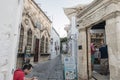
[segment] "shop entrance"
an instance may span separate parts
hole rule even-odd
[[[99,23],[95,25],[94,25],[89,29],[90,31],[89,30],[90,36],[89,34],[90,38],[89,36],[90,40],[88,41],[90,41],[90,45],[91,59],[91,69],[92,75],[95,79],[100,80],[98,79],[101,75],[102,80],[109,80],[109,65],[108,61],[109,61],[108,55],[108,51],[106,41],[105,26],[106,25],[105,21]]]

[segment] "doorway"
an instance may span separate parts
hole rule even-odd
[[[90,34],[88,39],[91,39],[87,41],[90,41],[90,52],[92,57],[90,57],[91,59],[91,66],[92,64],[94,65],[90,67],[93,67],[91,68],[91,72],[94,79],[95,78],[97,80],[109,80],[109,65],[108,61],[109,63],[108,52],[106,43],[106,39],[105,28],[106,22],[104,21],[99,23],[95,25],[94,24],[91,28],[90,26],[89,33]],[[92,43],[94,47],[95,50],[93,55],[93,53],[92,48],[91,50]],[[102,53],[105,52],[105,54]],[[101,50],[102,48],[102,52]]]
[[[34,62],[38,62],[39,54],[39,39],[36,39],[35,42],[35,49],[34,58]]]

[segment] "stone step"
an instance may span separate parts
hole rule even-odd
[[[93,78],[96,80],[109,80],[109,75],[106,75],[108,76],[102,75],[100,74],[95,71],[93,71]]]

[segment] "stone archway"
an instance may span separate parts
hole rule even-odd
[[[44,53],[48,54],[49,53],[49,49],[50,39],[50,35],[47,29],[44,29],[41,35],[43,37],[44,35]],[[42,39],[41,41],[43,41]]]
[[[43,62],[41,61],[45,61],[49,60],[50,55],[49,50],[50,39],[50,35],[47,29],[43,29],[41,33],[40,47],[40,61]]]
[[[79,75],[78,75],[81,79],[88,80],[88,78],[91,78],[91,68],[86,66],[90,66],[90,50],[88,46],[90,45],[89,40],[88,41],[87,36],[89,36],[89,34],[87,30],[87,28],[91,27],[91,26],[103,21],[106,21],[105,29],[106,35],[106,41],[108,46],[109,58],[110,73],[110,80],[119,80],[120,77],[119,76],[120,71],[119,64],[120,54],[119,56],[120,50],[120,32],[120,9],[119,5],[120,1],[118,0],[96,0],[87,7],[80,12],[78,13],[77,18],[77,24],[79,24],[79,28],[78,26],[79,32],[79,39],[78,41],[80,46],[81,44],[82,48],[83,49],[78,50],[78,62],[79,72],[78,70]],[[88,54],[88,58],[87,56]]]

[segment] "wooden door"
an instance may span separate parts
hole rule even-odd
[[[38,56],[39,52],[39,39],[36,39],[35,42],[35,49],[34,58],[34,62],[38,62],[39,54]]]

